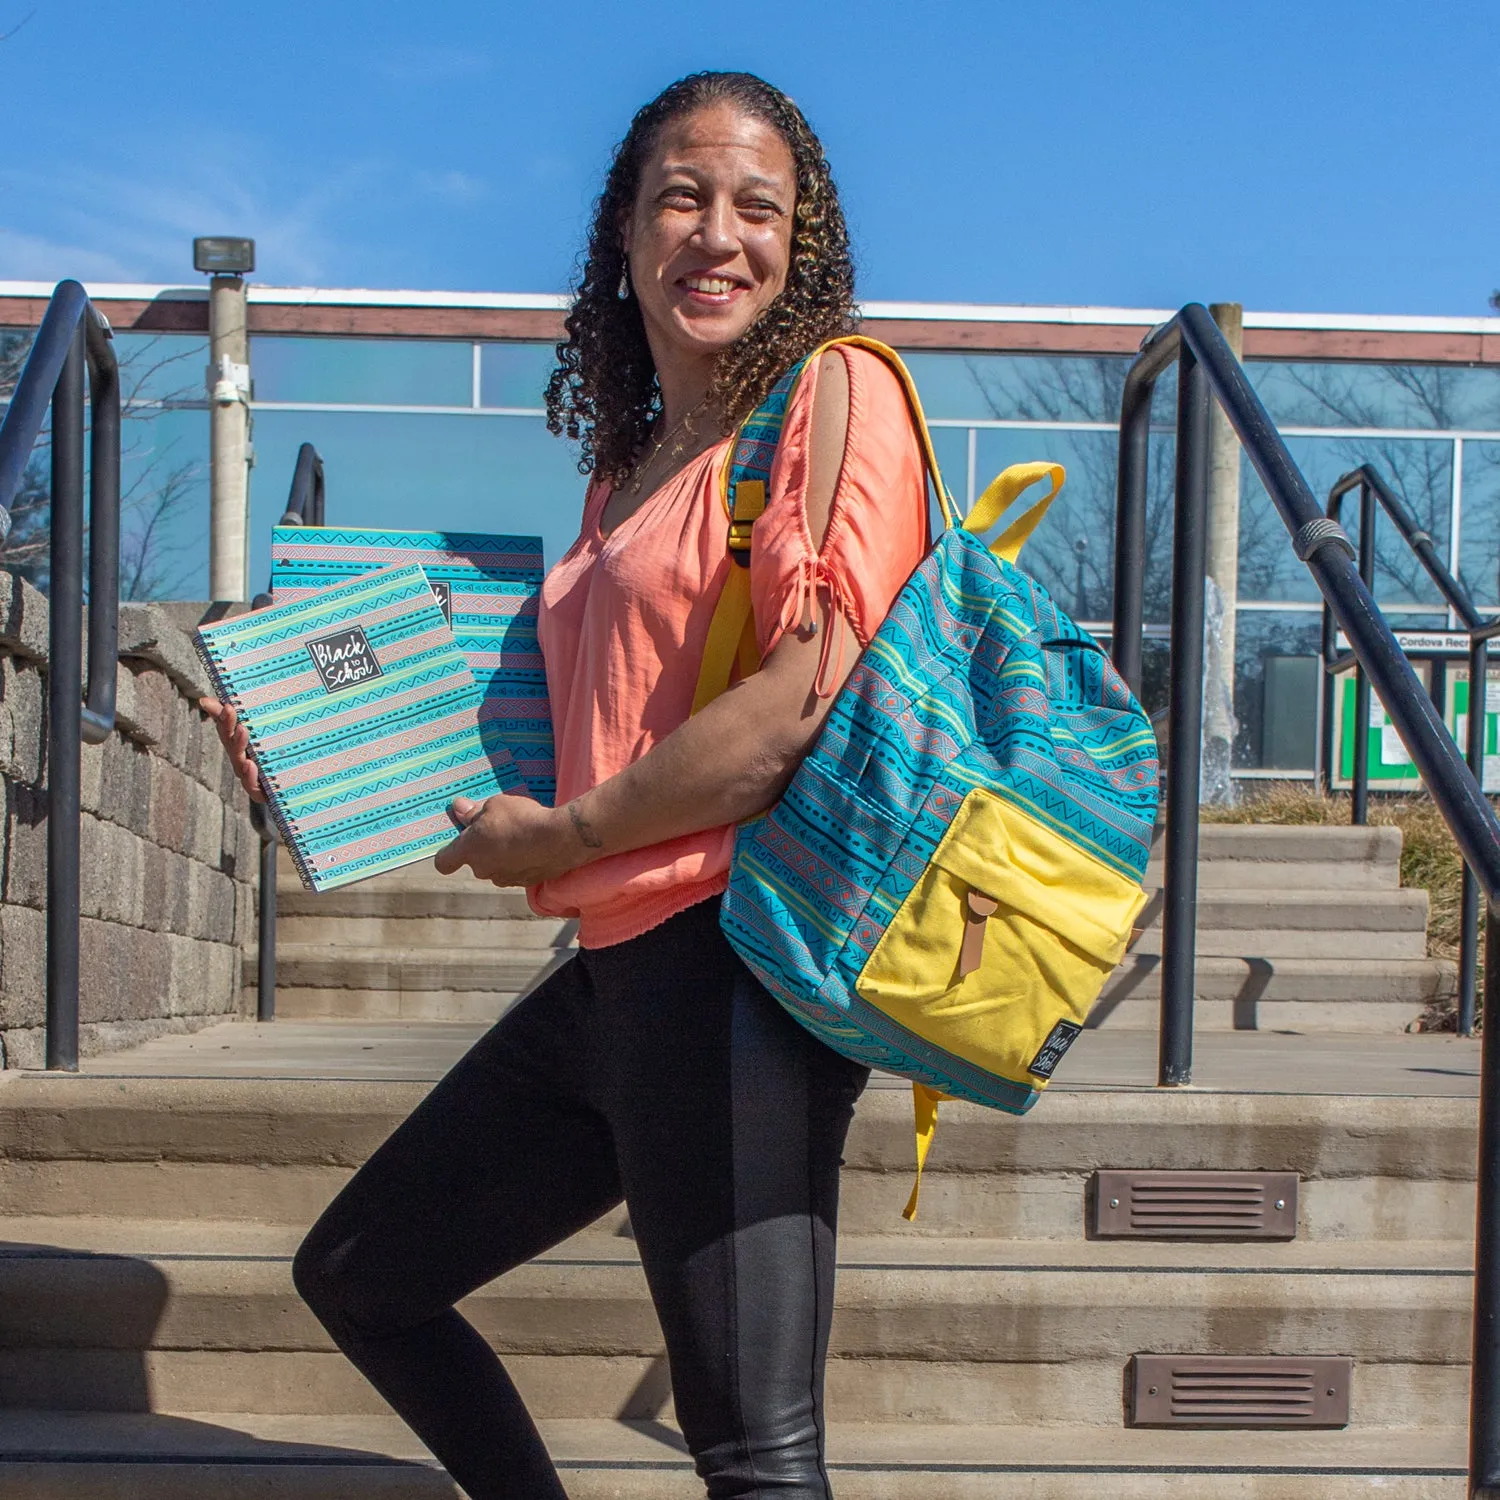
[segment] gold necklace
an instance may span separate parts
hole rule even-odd
[[[644,463],[636,466],[627,493],[634,497],[640,493],[646,475],[668,442],[680,432],[688,428],[692,419],[709,404],[707,396],[691,409],[658,440]],[[674,456],[679,449],[675,447],[673,451]]]

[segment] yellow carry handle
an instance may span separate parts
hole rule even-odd
[[[965,529],[977,535],[989,530],[1027,488],[1045,478],[1051,481],[1050,492],[1020,515],[991,546],[990,550],[998,557],[1013,564],[1017,561],[1021,549],[1040,524],[1064,483],[1065,471],[1061,465],[1040,461],[1009,466],[994,479],[977,500],[963,524]]]

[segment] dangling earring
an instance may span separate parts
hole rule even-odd
[[[617,298],[622,301],[628,301],[631,295],[631,287],[629,279],[628,264],[622,271],[617,291]]]

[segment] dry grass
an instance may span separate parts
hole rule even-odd
[[[1369,815],[1371,824],[1399,826],[1403,834],[1400,876],[1402,886],[1427,889],[1429,896],[1428,955],[1457,961],[1459,953],[1462,864],[1456,843],[1436,807],[1425,793],[1411,795],[1371,797]],[[1269,783],[1247,796],[1235,807],[1204,807],[1203,822],[1309,825],[1347,825],[1350,821],[1350,797],[1346,794],[1326,795],[1303,782]],[[1430,1012],[1422,1018],[1422,1030],[1453,1030],[1457,1015],[1451,1007]],[[1479,982],[1482,990],[1482,916]]]

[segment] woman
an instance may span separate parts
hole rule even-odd
[[[454,805],[464,829],[436,864],[502,885],[526,885],[536,912],[578,918],[581,951],[502,1018],[359,1172],[312,1230],[295,1261],[296,1286],[337,1342],[476,1500],[537,1500],[565,1493],[517,1392],[496,1356],[453,1306],[468,1293],[595,1221],[623,1199],[665,1335],[678,1419],[710,1497],[828,1497],[821,1390],[831,1310],[840,1151],[866,1071],[828,1050],[786,1015],[730,950],[717,925],[737,823],[773,805],[811,744],[858,651],[924,552],[927,515],[921,455],[898,381],[878,357],[846,347],[827,351],[804,376],[787,414],[766,512],[756,525],[750,573],[762,666],[695,716],[690,713],[710,620],[730,564],[717,478],[731,433],[790,365],[851,325],[853,278],[841,208],[820,145],[792,101],[753,75],[709,72],[679,81],[639,112],[617,152],[596,210],[582,281],[547,395],[550,426],[581,440],[589,484],[580,536],[544,582],[540,626],[556,733],[559,793],[554,809],[517,795]],[[232,711],[209,704],[251,795],[259,786]]]

